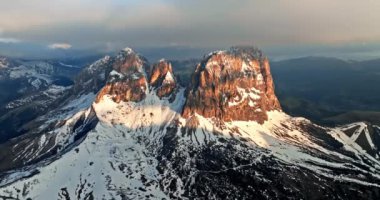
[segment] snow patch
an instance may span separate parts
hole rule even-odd
[[[133,52],[132,48],[127,47],[122,50],[128,54],[134,53],[134,50]]]
[[[252,69],[251,65],[247,64],[244,60],[242,63],[241,72],[253,71],[252,70]]]
[[[173,76],[171,72],[167,72],[165,77],[163,81],[163,84],[170,84],[175,82]]]
[[[36,79],[30,82],[30,83],[34,88],[38,90],[39,88],[40,90],[40,86],[42,85],[42,83],[40,79]]]
[[[59,63],[60,65],[65,67],[74,68],[80,68],[80,67],[72,65],[67,64],[60,62]]]
[[[261,98],[259,94],[261,93],[260,90],[257,89],[253,87],[251,88],[246,89],[238,87],[237,88],[237,93],[238,91],[239,95],[232,99],[233,101],[228,102],[229,107],[239,105],[247,99],[248,99],[248,102],[249,106],[253,107],[256,106],[257,103],[255,101],[260,99]]]
[[[113,69],[110,73],[111,76],[117,76],[119,78],[123,78],[124,76],[124,75],[114,70]]]

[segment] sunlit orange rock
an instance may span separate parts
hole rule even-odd
[[[149,67],[145,59],[141,57],[130,49],[120,52],[118,56],[116,57],[112,67],[113,70],[110,72],[107,83],[101,90],[97,95],[96,102],[99,102],[101,98],[105,95],[109,95],[116,102],[125,101],[129,101],[138,102],[144,99],[146,95],[147,85],[146,71]]]
[[[270,72],[269,61],[262,54],[259,50],[252,48],[240,47],[238,48],[232,48],[228,51],[223,51],[215,52],[206,57],[197,67],[195,72],[192,78],[192,82],[187,94],[187,100],[182,115],[186,118],[190,117],[196,113],[208,118],[215,118],[227,121],[237,120],[248,121],[256,121],[262,124],[267,118],[266,111],[277,110],[281,110],[279,102],[274,92],[273,80]]]
[[[157,96],[161,97],[165,97],[169,96],[173,92],[176,87],[176,82],[173,73],[172,67],[170,63],[164,60],[160,60],[159,62],[153,65],[151,72],[150,80],[149,83],[156,91]]]

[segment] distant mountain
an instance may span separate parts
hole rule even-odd
[[[0,114],[0,142],[4,142],[10,138],[23,134],[23,125],[27,122],[37,117],[49,109],[60,96],[64,95],[67,90],[73,85],[74,78],[88,62],[93,62],[93,58],[81,58],[58,60],[26,60],[1,57],[0,60]]]
[[[67,91],[50,110],[27,123],[27,132],[21,136],[0,144],[0,197],[10,199],[209,199],[380,199],[380,164],[378,146],[379,127],[358,123],[335,128],[319,126],[304,118],[292,117],[283,112],[275,93],[268,59],[257,49],[249,47],[235,47],[228,50],[213,52],[207,55],[195,66],[191,81],[186,87],[179,85],[174,66],[167,59],[151,64],[141,55],[128,48],[113,56],[107,56],[84,68]]]
[[[342,114],[353,111],[360,111],[362,117],[367,111],[368,115],[362,119],[366,120],[372,116],[371,112],[376,111],[380,111],[380,87],[376,87],[380,84],[380,60],[362,61],[363,62],[353,61],[345,61],[333,58],[317,57],[307,57],[276,62],[272,62],[273,75],[276,80],[277,93],[283,106],[284,110],[292,115],[307,117],[320,123],[333,125],[339,123],[347,123],[359,120],[346,118],[348,120],[333,121],[333,117]],[[373,118],[372,122],[377,121]]]
[[[170,61],[173,67],[175,75],[176,75],[179,80],[178,81],[181,85],[185,87],[190,84],[192,75],[195,70],[196,65],[202,60],[199,59],[190,59],[186,60],[172,60]]]

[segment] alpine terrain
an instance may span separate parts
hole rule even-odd
[[[268,59],[258,49],[249,47],[234,47],[225,51],[215,51],[205,56],[196,66],[189,85],[185,87],[181,86],[170,62],[163,59],[152,65],[146,59],[128,47],[115,56],[107,56],[86,67],[79,73],[72,86],[61,90],[62,94],[56,96],[55,103],[44,113],[24,124],[24,134],[0,144],[0,198],[7,199],[216,199],[380,199],[380,163],[379,152],[380,130],[378,126],[369,126],[360,122],[335,128],[322,127],[304,118],[294,118],[283,112],[276,96]],[[39,86],[46,86],[41,78]],[[0,68],[7,66],[1,63]]]
[[[27,60],[4,57],[0,57],[0,128],[0,144],[11,138],[21,135],[28,129],[27,122],[45,113],[51,107],[55,107],[60,103],[55,101],[66,92],[65,91],[70,89],[73,84],[74,77],[80,72],[83,65],[92,59],[77,58],[73,59],[51,60]]]

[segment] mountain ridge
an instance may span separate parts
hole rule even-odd
[[[348,143],[344,131],[319,126],[303,118],[293,118],[282,112],[275,94],[268,61],[258,51],[248,52],[248,57],[242,56],[249,50],[242,48],[243,54],[236,53],[236,47],[228,51],[210,53],[197,67],[192,85],[187,90],[174,81],[165,82],[167,74],[172,71],[169,63],[161,61],[149,70],[141,57],[128,48],[115,57],[105,57],[84,70],[73,87],[69,98],[49,114],[40,118],[41,124],[34,134],[21,141],[15,141],[7,147],[0,146],[1,151],[10,155],[0,155],[1,160],[24,162],[1,176],[0,197],[48,199],[55,195],[58,199],[85,199],[174,198],[245,199],[312,198],[347,199],[353,197],[375,199],[379,196],[380,186],[380,161],[368,154],[355,143]],[[207,63],[211,69],[222,77],[207,72]],[[229,91],[236,92],[225,99],[221,99]],[[234,109],[236,105],[244,107],[241,111]],[[249,111],[260,114],[245,116]],[[237,112],[226,116],[221,112]],[[209,113],[208,108],[221,110]],[[206,103],[206,110],[202,104],[210,100],[210,104]],[[230,103],[233,107],[231,111],[227,110]],[[165,95],[160,96],[162,87]],[[55,150],[55,156],[49,155]],[[263,110],[255,112],[258,107]],[[244,64],[248,59],[249,65]]]

